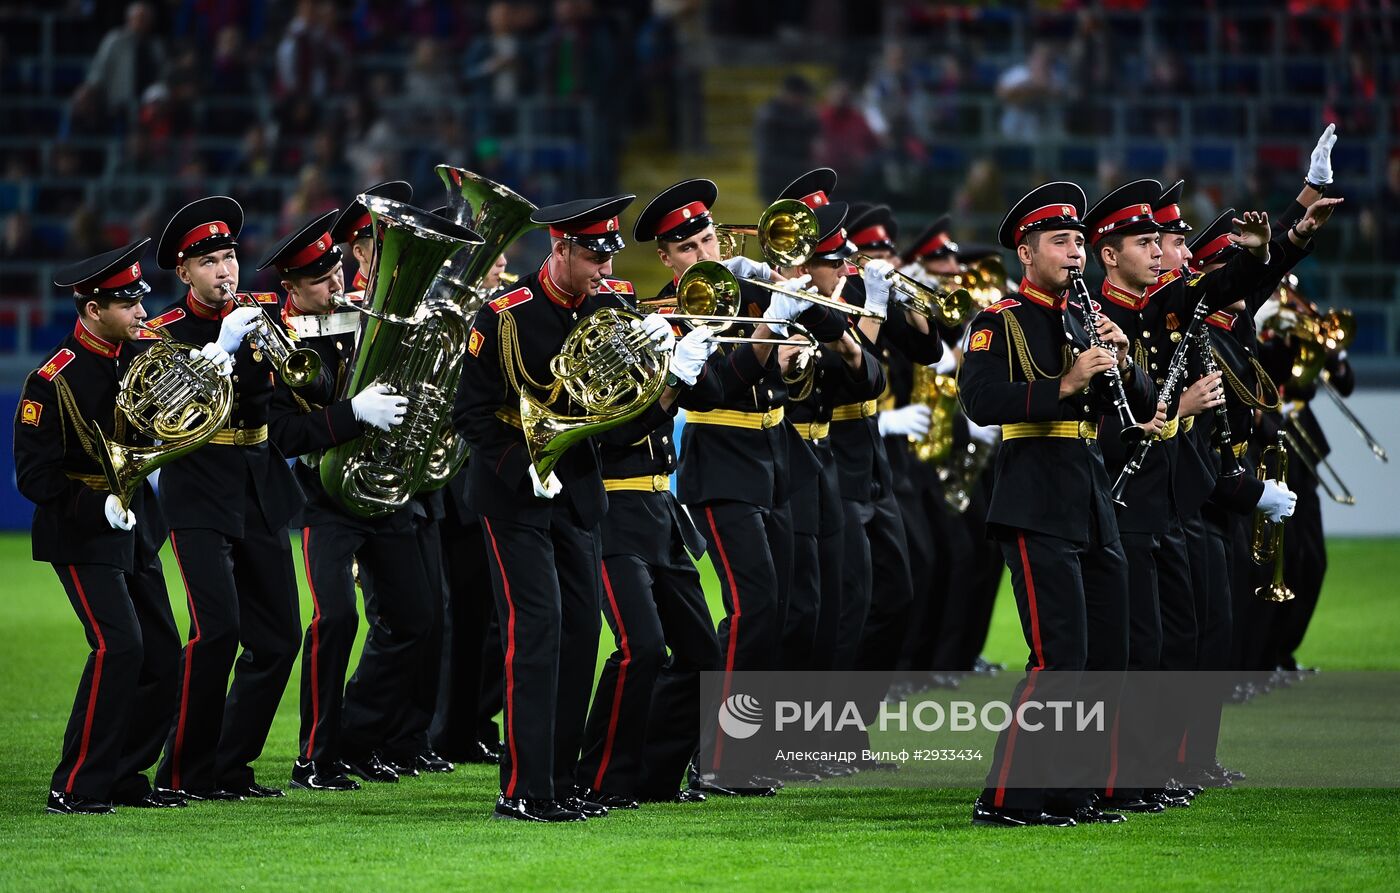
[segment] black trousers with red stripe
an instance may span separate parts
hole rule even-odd
[[[500,766],[501,788],[505,796],[550,799],[572,793],[595,671],[600,629],[600,540],[597,528],[581,528],[563,507],[554,511],[549,529],[483,516],[482,522],[505,654],[505,743]]]
[[[143,795],[151,788],[143,773],[157,760],[175,710],[180,646],[159,559],[153,559],[150,565],[131,574],[109,565],[53,565],[92,648],[82,674],[64,737],[62,755],[51,782],[51,789],[98,800]]]
[[[677,534],[668,563],[652,565],[637,555],[612,555],[602,561],[603,613],[613,632],[617,649],[604,662],[586,729],[577,782],[599,791],[633,797],[662,798],[673,795],[699,745],[699,673],[720,667],[720,648],[698,573]]]
[[[412,529],[371,532],[362,525],[329,523],[302,529],[303,562],[313,604],[313,615],[304,635],[301,686],[300,758],[319,762],[363,755],[386,747],[406,706],[423,701],[421,673],[435,619],[415,533]],[[347,686],[348,667],[358,627],[357,597],[351,559],[357,559],[367,602],[375,592],[373,618],[353,681]]]
[[[1126,669],[1128,657],[1128,568],[1120,541],[1094,544],[1077,543],[1047,534],[1014,530],[1000,542],[1010,574],[1025,639],[1030,651],[1026,676],[1019,681],[1009,703],[1014,707],[1028,700],[1065,700],[1077,697],[1106,701],[1105,717],[1114,716],[1116,693],[1099,684],[1088,691],[1075,680],[1084,671],[1112,674]],[[1034,733],[1013,724],[999,734],[982,799],[998,807],[1033,810],[1070,808],[1091,803],[1092,792],[1108,775],[1108,733],[1073,736]],[[1040,671],[1057,671],[1048,679]]]
[[[820,474],[792,496],[791,505],[794,524],[791,594],[786,612],[782,640],[781,667],[788,670],[830,669],[834,663],[837,638],[839,634],[843,588],[844,542],[844,519],[837,468],[829,447],[817,442],[813,449],[824,462]]]
[[[186,590],[190,614],[190,634],[182,656],[178,710],[157,776],[159,786],[198,791],[223,786],[243,786],[255,780],[251,764],[261,753],[299,651],[301,634],[295,573],[287,529],[267,530],[256,511],[247,513],[245,535],[238,539],[207,528],[172,529],[170,539]]]
[[[488,678],[499,679],[502,662],[499,634],[489,635],[495,613],[484,533],[479,522],[460,524],[450,517],[439,522],[447,596],[438,699],[430,736],[435,750],[448,759],[467,759],[478,739],[494,744],[500,733],[494,728],[483,728],[482,714],[493,715],[500,707],[500,697],[488,698]]]

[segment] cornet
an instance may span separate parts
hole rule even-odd
[[[283,326],[274,322],[250,295],[236,293],[232,285],[226,282],[219,286],[238,307],[255,307],[259,312],[251,336],[256,346],[269,357],[284,382],[292,387],[302,387],[314,381],[319,374],[321,367],[320,356],[311,348],[295,346],[296,336]]]
[[[973,301],[967,289],[961,287],[948,291],[924,283],[892,267],[883,277],[890,282],[891,290],[904,296],[904,300],[899,302],[920,315],[948,327],[960,326],[969,317],[973,308]],[[854,264],[863,271],[868,263],[875,258],[859,253],[853,258]]]
[[[1283,543],[1284,519],[1274,522],[1262,511],[1256,511],[1254,516],[1251,543],[1251,557],[1256,564],[1262,565],[1272,561],[1274,566],[1271,584],[1256,588],[1256,595],[1269,602],[1283,602],[1292,600],[1296,597],[1283,581],[1284,563]],[[1257,470],[1257,477],[1262,480],[1268,478],[1267,466],[1270,453],[1275,456],[1277,464],[1276,480],[1286,484],[1288,465],[1284,431],[1280,430],[1277,442],[1263,450]]]

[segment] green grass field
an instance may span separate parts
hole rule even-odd
[[[824,890],[833,889],[1393,890],[1400,886],[1400,798],[1395,790],[1236,790],[1207,792],[1189,809],[1130,819],[1126,826],[1012,830],[972,828],[968,822],[972,792],[805,787],[765,800],[711,800],[703,805],[659,805],[578,825],[536,826],[486,820],[498,786],[494,767],[466,766],[451,775],[419,778],[349,794],[293,793],[283,800],[197,805],[181,811],[122,810],[115,817],[47,817],[41,809],[86,647],[79,627],[49,567],[30,562],[27,535],[0,536],[0,565],[8,614],[0,632],[0,756],[0,885],[7,889],[509,889],[662,890],[671,888]],[[1376,540],[1332,542],[1327,591],[1300,659],[1327,669],[1400,669],[1400,609],[1394,602],[1394,581],[1400,577],[1400,542]],[[262,782],[284,785],[296,750],[296,676],[257,768]],[[1009,595],[1002,594],[986,654],[1013,667],[1025,659]],[[184,624],[183,593],[168,561],[176,618]],[[1221,758],[1232,763],[1228,737]]]

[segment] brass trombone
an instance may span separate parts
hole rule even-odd
[[[1320,375],[1318,379],[1322,386],[1322,390],[1329,396],[1343,415],[1379,461],[1388,463],[1388,455],[1385,449],[1346,404],[1345,400],[1331,383],[1328,373],[1324,370]]]
[[[1289,445],[1300,459],[1312,467],[1314,475],[1323,489],[1334,502],[1344,505],[1356,505],[1355,498],[1330,462],[1321,454],[1317,445],[1303,427],[1291,416],[1280,430]],[[1335,483],[1340,495],[1329,484],[1323,473],[1324,468]]]
[[[773,267],[794,267],[805,263],[820,240],[820,228],[814,210],[796,199],[781,199],[768,206],[762,213],[756,225],[717,224],[715,228],[721,256],[725,259],[742,255],[747,236],[755,236],[765,260]]]
[[[716,261],[697,261],[680,277],[673,297],[646,299],[637,303],[645,312],[660,312],[669,320],[691,323],[712,333],[708,340],[714,343],[740,344],[745,343],[774,343],[781,340],[719,334],[738,324],[767,324],[786,325],[815,346],[817,340],[803,327],[794,321],[742,316],[737,315],[741,304],[739,281],[726,267]]]
[[[961,325],[970,315],[973,308],[972,298],[967,288],[959,287],[950,291],[924,283],[892,267],[883,277],[890,282],[891,290],[903,294],[906,298],[901,303],[920,315],[949,327]],[[863,271],[868,263],[876,258],[863,254],[858,254],[853,258],[854,264]]]
[[[1251,543],[1251,553],[1254,563],[1261,565],[1273,562],[1273,575],[1270,584],[1256,588],[1256,595],[1269,602],[1286,602],[1296,597],[1283,581],[1284,561],[1283,545],[1284,519],[1274,522],[1263,511],[1255,511]],[[1268,478],[1267,467],[1270,454],[1274,454],[1277,465],[1277,475],[1274,479],[1286,484],[1288,467],[1287,453],[1284,447],[1286,434],[1281,428],[1276,443],[1263,450],[1257,470],[1257,477],[1262,480]]]

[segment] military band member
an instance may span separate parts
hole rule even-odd
[[[183,794],[152,788],[144,773],[157,759],[175,709],[180,645],[158,554],[166,535],[165,520],[149,484],[143,481],[128,507],[110,490],[97,451],[105,447],[95,436],[98,431],[108,440],[135,446],[152,445],[115,406],[120,381],[147,343],[139,326],[147,316],[141,301],[151,290],[142,277],[140,262],[149,238],[66,267],[57,272],[54,285],[72,290],[79,320],[45,364],[26,378],[14,424],[14,458],[18,490],[36,506],[32,530],[33,558],[52,563],[91,647],[65,732],[62,755],[51,781],[47,812],[98,815],[113,812],[113,804],[141,807],[183,807],[187,801]],[[216,344],[206,344],[201,352],[226,376],[232,361]]]
[[[299,648],[298,597],[286,525],[304,500],[281,452],[267,440],[268,411],[276,374],[270,358],[246,336],[260,316],[273,322],[280,308],[273,293],[242,295],[235,304],[239,266],[236,240],[244,218],[241,207],[231,198],[216,195],[187,204],[168,222],[157,249],[157,264],[175,273],[188,294],[150,322],[178,340],[195,344],[216,340],[234,356],[234,406],[226,427],[207,445],[161,469],[159,497],[171,529],[170,542],[186,588],[190,614],[190,635],[182,656],[179,706],[158,774],[159,786],[185,791],[197,799],[229,800],[282,795],[280,790],[257,784],[251,765],[262,749]]]
[[[608,506],[593,438],[586,438],[564,453],[554,471],[540,478],[521,431],[518,406],[522,389],[545,399],[555,377],[549,367],[571,329],[593,312],[613,303],[607,291],[632,287],[610,278],[612,257],[623,245],[616,216],[634,199],[633,195],[606,199],[586,199],[536,210],[531,220],[549,226],[552,250],[539,269],[480,310],[472,328],[453,422],[472,448],[465,502],[481,515],[505,652],[505,744],[501,765],[501,790],[494,816],[533,821],[578,821],[606,814],[606,807],[579,799],[575,791],[575,776],[596,659],[601,597],[599,524]],[[670,326],[654,314],[643,323],[648,336],[669,350]],[[673,388],[635,422],[642,432],[676,399]],[[555,411],[568,409],[561,398]]]

